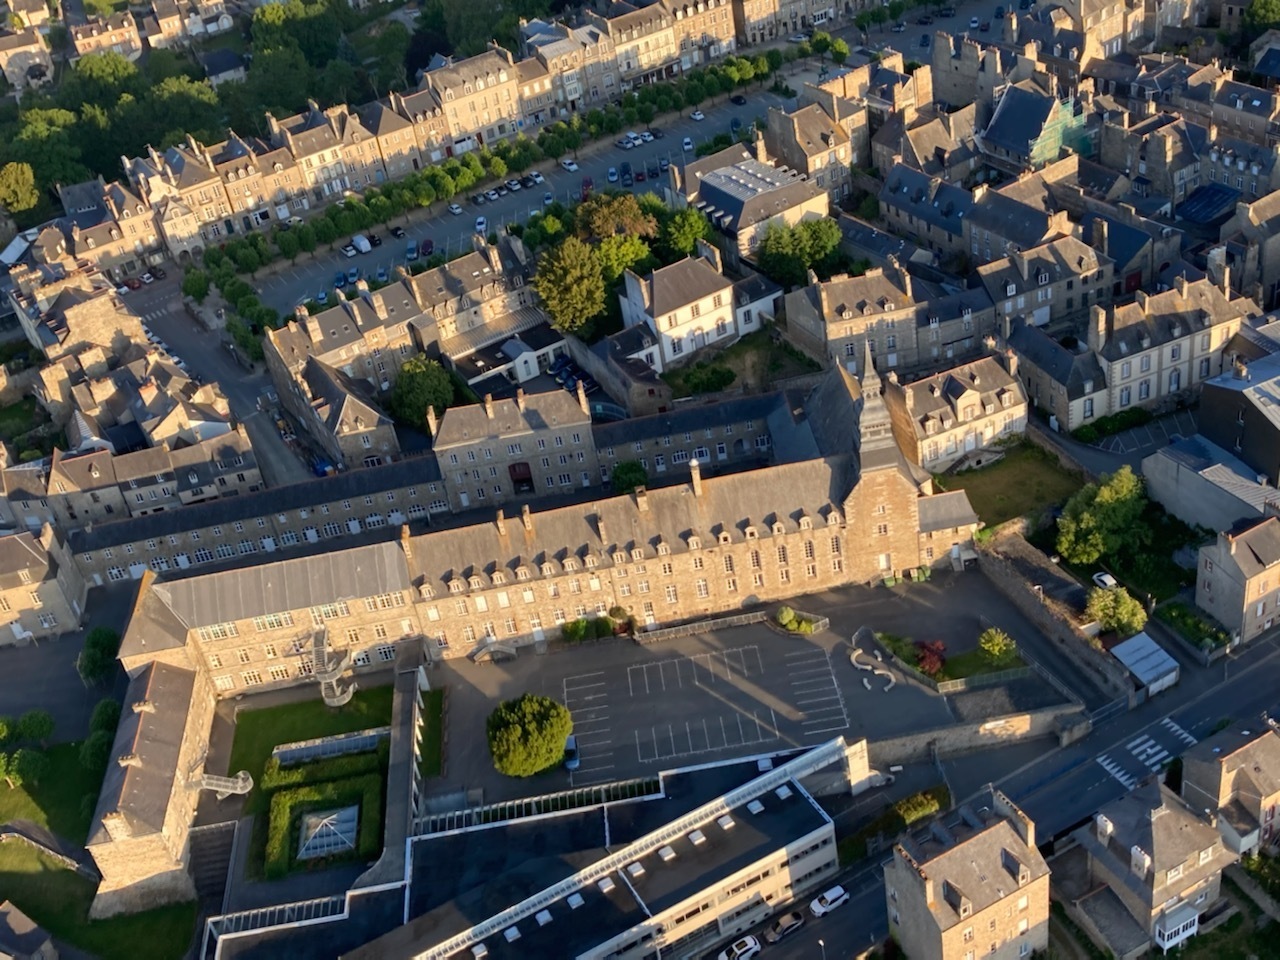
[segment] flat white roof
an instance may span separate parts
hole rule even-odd
[[[1141,632],[1133,637],[1113,647],[1111,652],[1139,681],[1144,686],[1149,686],[1171,674],[1176,674],[1179,669],[1178,662],[1166,652],[1146,632]]]

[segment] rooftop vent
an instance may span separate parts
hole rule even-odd
[[[489,954],[487,947],[484,943],[479,943],[472,947],[472,956],[478,960],[487,957]]]
[[[792,796],[792,791],[785,783],[774,791],[777,797],[781,800],[785,800]]]
[[[611,877],[607,876],[601,879],[598,883],[598,886],[601,892],[606,894],[610,892],[615,888],[615,884]]]
[[[504,937],[508,943],[514,942],[520,938],[520,932],[516,926],[511,926],[504,931]]]
[[[752,815],[757,815],[765,810],[764,805],[758,800],[752,800],[747,805],[747,809]]]
[[[670,844],[659,849],[658,854],[659,858],[664,862],[670,862],[676,858],[676,853]]]
[[[633,862],[626,867],[627,874],[633,879],[637,879],[645,874],[645,869],[641,863],[637,862]]]
[[[583,906],[584,900],[580,893],[571,893],[567,899],[567,903],[571,909],[575,910]]]
[[[735,822],[731,816],[726,814],[718,818],[717,821],[718,826],[723,830],[730,830],[735,824]]]
[[[553,918],[550,912],[544,909],[538,912],[535,916],[535,918],[540,927],[551,923]]]
[[[703,845],[706,841],[706,837],[701,830],[695,830],[688,835],[688,840],[695,846]]]

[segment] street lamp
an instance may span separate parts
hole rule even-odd
[[[826,960],[825,948],[825,944],[823,939],[819,939],[818,942],[822,952],[822,960]]]

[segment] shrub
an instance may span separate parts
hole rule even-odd
[[[276,757],[271,757],[264,766],[260,787],[265,791],[269,791],[315,783],[354,777],[381,770],[389,757],[389,739],[383,739],[375,750],[322,759],[292,766],[282,766]]]
[[[118,725],[121,714],[121,708],[119,703],[112,699],[104,699],[95,706],[90,723],[91,732],[103,731],[113,735]]]
[[[909,667],[916,667],[918,663],[918,651],[910,639],[892,633],[877,633],[876,637],[878,642],[890,653]]]
[[[549,697],[526,693],[519,698],[503,702],[489,716],[487,722],[488,745],[496,769],[507,776],[528,777],[558,765],[563,760],[565,740],[572,730],[572,720],[566,707]]]
[[[614,632],[614,626],[613,622],[609,617],[601,616],[590,621],[594,638],[599,639],[607,638],[612,636]]]
[[[105,627],[97,627],[90,631],[85,640],[83,648],[77,662],[77,667],[85,683],[97,685],[113,677],[117,669],[116,658],[119,652],[120,636],[116,631]]]
[[[813,621],[803,618],[798,618],[792,625],[793,632],[805,635],[809,635],[813,634],[815,629]]]
[[[383,775],[376,773],[354,778],[313,784],[276,792],[271,799],[264,869],[265,875],[271,879],[279,878],[289,871],[295,852],[298,818],[304,813],[359,804],[360,808],[356,856],[367,858],[377,853],[381,847],[382,837],[381,832]]]
[[[935,678],[941,674],[945,666],[946,661],[945,650],[945,642],[939,641],[920,641],[916,643],[917,657],[917,666],[920,671],[928,676]]]
[[[787,606],[780,607],[775,616],[777,623],[781,626],[788,628],[795,622],[796,616],[793,610]]]
[[[927,817],[939,812],[942,808],[943,791],[936,789],[915,794],[896,802],[893,807],[894,812],[901,818],[905,825],[909,826]]]
[[[565,642],[572,643],[578,643],[586,639],[590,624],[585,618],[580,618],[567,622],[562,626],[562,637]]]
[[[619,622],[625,622],[628,618],[628,613],[624,607],[617,605],[609,609],[608,616],[613,620]]]
[[[1091,444],[1098,442],[1101,438],[1101,435],[1095,426],[1091,424],[1085,424],[1071,432],[1071,436],[1076,440],[1082,443]]]
[[[113,733],[103,730],[94,730],[81,745],[79,752],[79,763],[87,770],[96,772],[105,771],[110,761],[114,738]]]
[[[1005,633],[997,628],[992,627],[982,632],[979,638],[979,646],[985,660],[996,667],[1011,664],[1018,654],[1015,642]]]

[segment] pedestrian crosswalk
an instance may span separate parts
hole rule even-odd
[[[1195,737],[1167,716],[1146,733],[1131,740],[1121,748],[1096,756],[1096,761],[1109,774],[1130,790],[1149,774],[1160,771],[1187,747],[1194,745],[1197,741]]]
[[[149,311],[141,315],[144,322],[153,322],[158,319],[166,317],[170,314],[170,310],[166,308],[162,308]]]

